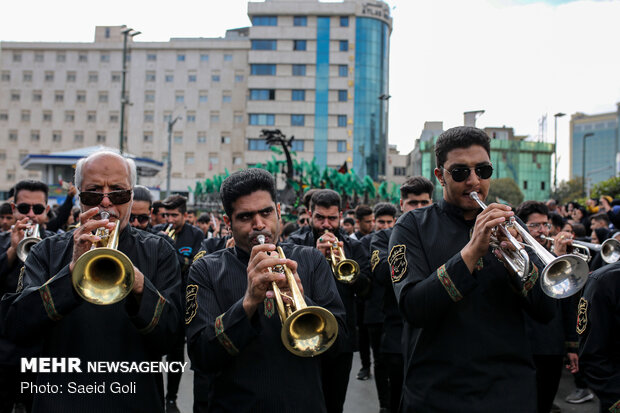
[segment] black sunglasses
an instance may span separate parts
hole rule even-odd
[[[299,223],[304,224],[310,221],[309,220],[308,218],[300,218],[299,221]]]
[[[82,203],[87,206],[96,206],[100,204],[103,200],[106,195],[111,203],[115,205],[125,204],[131,200],[132,189],[127,190],[121,190],[113,191],[108,193],[89,191],[84,191],[80,192],[79,196]]]
[[[489,164],[485,164],[473,168],[465,167],[456,167],[449,170],[443,169],[450,174],[455,182],[463,182],[470,176],[472,168],[474,170],[477,176],[481,179],[489,179],[492,175],[493,171],[493,167]]]
[[[130,217],[129,222],[133,222],[136,218],[140,224],[144,224],[149,221],[149,217],[150,218],[148,214],[141,214],[137,215],[131,214]]]
[[[16,205],[18,212],[24,215],[28,214],[32,208],[34,214],[38,215],[42,214],[45,210],[46,206],[42,204],[33,204],[21,203]]]

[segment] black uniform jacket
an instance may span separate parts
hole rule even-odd
[[[490,251],[479,261],[472,275],[461,257],[460,251],[468,243],[475,221],[465,221],[461,209],[442,200],[438,204],[408,212],[399,219],[390,238],[390,252],[388,257],[394,289],[405,321],[406,363],[405,380],[401,412],[532,412],[536,411],[535,384],[535,372],[524,324],[524,310],[540,321],[547,321],[554,316],[554,301],[544,294],[538,284],[538,271],[534,266],[523,286],[513,282],[503,265]]]
[[[200,251],[205,251],[205,254],[209,254],[226,248],[226,242],[232,237],[229,235],[223,237],[219,237],[205,238],[201,244]]]
[[[196,253],[198,253],[201,247],[201,243],[204,239],[204,233],[199,229],[187,223],[185,223],[180,231],[175,233],[174,246],[177,253],[177,257],[182,271],[184,280],[186,279],[187,273]],[[152,228],[156,231],[162,231],[166,229],[167,224],[159,224]]]
[[[188,351],[193,367],[212,375],[212,385],[209,412],[304,412],[313,413],[326,411],[321,384],[320,357],[310,358],[296,356],[286,350],[281,340],[282,324],[279,317],[274,299],[267,299],[259,306],[250,320],[243,309],[243,300],[247,287],[247,269],[249,254],[236,247],[221,250],[199,259],[191,266],[187,290],[187,305],[185,317]],[[339,330],[335,347],[339,346],[339,341],[347,340],[347,332],[344,320],[344,308],[336,290],[335,282],[325,259],[315,249],[286,244],[281,244],[286,257],[298,263],[298,273],[304,288],[305,301],[308,306],[317,305],[330,311],[337,319]]]
[[[579,365],[588,385],[596,394],[599,398],[601,403],[601,412],[613,412],[620,411],[620,262],[616,262],[591,273],[578,307],[577,331],[580,335],[579,358]],[[613,405],[616,410],[611,409]]]
[[[144,291],[139,301],[132,294],[116,304],[100,306],[83,301],[74,290],[69,266],[73,251],[73,231],[42,240],[32,249],[25,264],[22,293],[6,294],[0,303],[0,315],[3,319],[4,334],[18,342],[43,342],[42,357],[78,357],[81,361],[82,373],[40,373],[37,378],[37,384],[63,385],[63,394],[35,394],[33,412],[163,412],[163,398],[160,374],[132,373],[92,373],[87,370],[87,362],[92,361],[159,361],[166,352],[173,336],[180,325],[181,300],[179,267],[173,250],[164,239],[133,228],[128,224],[119,236],[119,248],[144,275]],[[109,387],[105,393],[72,394],[67,390],[70,382],[85,385],[117,382],[124,384],[135,382],[136,394],[110,394]]]
[[[355,261],[360,265],[360,273],[357,280],[352,284],[347,284],[336,281],[336,285],[341,298],[346,310],[347,327],[349,332],[349,341],[341,348],[343,352],[352,352],[357,351],[358,343],[356,331],[356,306],[355,299],[356,294],[364,296],[368,294],[370,287],[370,271],[368,254],[359,241],[351,238],[342,231],[338,231],[337,237],[343,242],[343,250],[346,257]],[[312,230],[299,235],[291,235],[286,242],[312,247],[316,249],[316,243]]]
[[[372,274],[372,270],[373,264],[376,264],[377,254],[379,254],[371,250],[371,242],[376,231],[365,236],[360,239],[360,242],[366,251],[367,256],[369,257],[369,265],[371,270],[369,273],[370,277],[371,287],[367,297],[363,299],[364,310],[363,315],[363,324],[382,324],[384,321],[384,316],[382,306],[384,291],[384,285],[378,282]],[[387,250],[387,245],[385,247]]]
[[[371,256],[370,264],[372,272],[373,294],[376,288],[383,292],[381,310],[384,315],[383,333],[381,339],[380,352],[390,354],[402,354],[403,350],[402,341],[403,320],[398,305],[392,286],[390,271],[390,267],[388,263],[388,252],[389,240],[392,232],[391,228],[374,232],[370,243]]]

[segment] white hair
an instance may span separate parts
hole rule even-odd
[[[130,158],[126,158],[122,156],[117,153],[107,150],[101,150],[91,154],[86,157],[79,159],[76,165],[74,179],[76,188],[81,192],[82,177],[82,169],[84,164],[93,158],[104,155],[109,156],[113,156],[122,160],[125,161],[129,170],[129,176],[131,187],[132,188],[136,185],[137,179],[137,169],[134,160]]]

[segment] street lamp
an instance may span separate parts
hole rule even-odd
[[[183,119],[181,116],[177,116],[173,120],[171,116],[168,120],[168,149],[167,172],[167,182],[166,197],[171,196],[171,159],[172,137],[172,133],[174,124],[179,120]]]
[[[119,146],[120,154],[122,155],[124,151],[124,139],[125,113],[125,106],[128,102],[126,95],[126,73],[127,51],[127,47],[128,37],[130,36],[133,37],[142,33],[131,28],[126,27],[120,32],[123,36],[123,44],[122,67],[121,102],[120,125],[120,129]]]
[[[586,191],[586,169],[585,165],[586,159],[586,139],[595,135],[591,132],[589,133],[584,134],[583,138],[583,142],[582,147],[583,145],[582,158],[582,168],[583,186],[582,190],[583,192],[583,196],[586,197],[587,196]]]
[[[554,115],[555,130],[554,137],[554,175],[553,186],[554,190],[557,190],[557,166],[558,162],[557,153],[557,119],[566,115],[567,114],[559,112]]]

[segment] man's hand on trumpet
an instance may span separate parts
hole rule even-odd
[[[80,226],[74,231],[73,236],[74,243],[73,250],[73,257],[69,267],[70,271],[72,272],[79,257],[91,249],[92,245],[100,241],[100,237],[94,234],[94,231],[101,227],[105,227],[108,231],[112,231],[115,227],[116,223],[111,222],[110,219],[91,219],[100,213],[98,206],[84,212],[79,216]],[[110,213],[110,217],[112,217],[114,213]]]
[[[553,246],[553,251],[556,256],[559,256],[567,254],[569,249],[572,245],[573,241],[573,235],[568,232],[560,232],[554,237]]]

